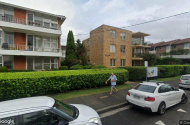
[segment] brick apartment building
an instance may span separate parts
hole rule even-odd
[[[157,55],[158,56],[163,58],[164,57],[170,57],[177,58],[182,60],[182,63],[190,63],[190,52],[189,54],[190,46],[190,38],[187,38],[183,39],[178,39],[166,42],[161,42],[153,44],[149,44],[151,47],[149,53],[152,53]],[[172,50],[180,50],[179,49],[183,50],[187,50],[186,52],[188,53],[181,54],[171,55],[168,53]],[[167,52],[167,56],[166,54]]]
[[[104,65],[108,67],[130,66],[132,66],[132,60],[136,65],[136,61],[140,61],[139,60],[135,55],[132,57],[132,53],[136,54],[143,53],[145,49],[142,49],[144,46],[144,36],[146,36],[146,34],[139,32],[134,34],[130,31],[123,29],[106,25],[101,25],[101,26],[95,29],[90,32],[90,38],[87,39],[83,41],[83,45],[85,46],[87,63],[89,64]],[[134,37],[134,41],[136,40],[139,46],[135,45],[132,45],[132,36]],[[143,45],[139,45],[142,44],[143,44]]]
[[[54,69],[60,67],[60,59],[62,55],[60,44],[60,37],[62,33],[61,30],[61,26],[66,18],[63,16],[49,13],[14,5],[8,3],[0,2],[0,66],[5,66],[10,69],[21,70],[39,70]]]

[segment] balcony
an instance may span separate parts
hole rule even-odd
[[[132,60],[143,60],[142,55],[142,53],[133,53],[132,56]]]
[[[1,44],[0,45],[0,51],[1,55],[15,55],[30,56],[41,56],[56,57],[62,57],[61,49],[57,48],[52,48],[36,47],[32,46],[20,45],[12,45],[5,43]]]
[[[151,54],[156,54],[156,51],[154,50],[148,52]]]
[[[54,26],[42,26],[43,22],[34,22],[28,21],[28,23],[25,22],[27,21],[19,18],[12,18],[3,16],[1,17],[0,18],[0,27],[3,27],[1,28],[14,31],[16,30],[18,32],[24,32],[24,34],[27,30],[28,33],[36,33],[36,32],[40,34],[38,35],[46,35],[48,34],[52,36],[57,36],[61,35],[61,28],[57,26],[58,27]]]
[[[138,47],[151,48],[151,47],[147,45],[149,44],[145,43],[141,43],[143,44],[137,43],[133,43],[132,46],[134,48]]]

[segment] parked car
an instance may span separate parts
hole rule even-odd
[[[176,89],[171,86],[171,85],[163,83],[155,82],[143,82],[145,83],[141,83],[132,89],[127,92],[126,98],[130,104],[134,105],[141,108],[148,110],[152,112],[157,112],[161,115],[163,115],[164,114],[166,109],[170,107],[179,103],[186,103],[188,99],[185,92],[184,91],[180,89]]]
[[[102,125],[101,121],[99,116],[95,110],[85,105],[79,104],[72,104],[68,105],[61,102],[50,97],[45,96],[41,96],[39,97],[34,97],[18,99],[0,102],[0,124],[7,123],[9,123],[9,125]]]
[[[179,87],[182,88],[190,88],[190,75],[182,75],[179,81]]]

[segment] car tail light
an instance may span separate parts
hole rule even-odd
[[[130,93],[128,92],[127,91],[127,95],[130,96]]]
[[[153,102],[155,101],[155,98],[153,97],[148,97],[143,100]]]
[[[181,83],[182,81],[180,78],[179,82]]]

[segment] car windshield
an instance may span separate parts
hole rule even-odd
[[[190,76],[182,76],[181,79],[184,80],[189,80],[190,78]]]
[[[75,118],[75,114],[76,116],[75,112],[75,108],[74,107],[63,103],[57,100],[55,100],[55,103],[53,107],[61,111],[69,116],[73,118]]]
[[[133,89],[135,89],[141,91],[150,93],[154,93],[154,92],[156,88],[155,86],[146,85],[140,84]]]

